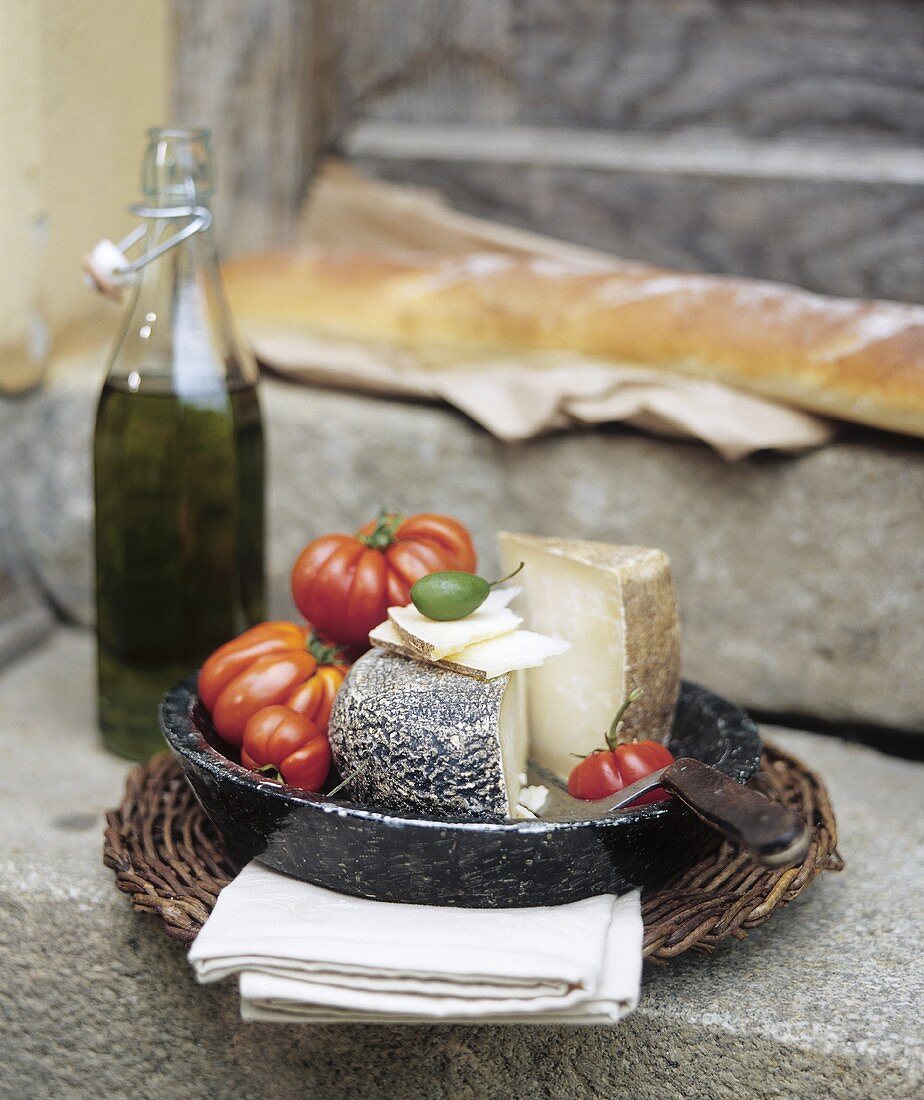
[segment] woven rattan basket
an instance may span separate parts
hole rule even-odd
[[[762,868],[728,842],[717,844],[669,881],[643,894],[644,954],[650,960],[663,963],[689,950],[709,952],[728,937],[741,939],[804,891],[821,871],[841,869],[834,814],[822,781],[799,761],[774,746],[765,744],[760,770],[751,783],[763,793],[802,813],[814,827],[814,839],[802,865],[781,870]],[[115,872],[118,889],[128,894],[134,909],[157,916],[169,937],[190,944],[209,915],[220,891],[241,869],[200,808],[176,761],[165,755],[132,770],[122,805],[108,813],[103,861]]]

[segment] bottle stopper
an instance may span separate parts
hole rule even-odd
[[[121,249],[108,238],[98,242],[89,254],[83,259],[84,280],[87,285],[117,302],[121,299],[123,288],[134,280],[134,273],[127,270],[132,263]]]

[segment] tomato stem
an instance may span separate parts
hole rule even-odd
[[[366,760],[344,778],[325,796],[331,798],[345,788],[350,781],[370,764],[372,760]]]
[[[619,738],[618,736],[624,715],[628,709],[639,697],[642,693],[642,689],[633,687],[630,691],[617,711],[607,732],[606,737],[606,743],[610,751],[614,751],[619,743]]]
[[[494,587],[505,582],[510,580],[518,574],[525,566],[525,562],[521,561],[517,567],[510,573],[506,576],[489,583],[489,587]]]
[[[380,512],[372,532],[358,536],[359,541],[368,548],[383,550],[388,548],[395,540],[397,531],[406,519],[403,515],[388,512],[383,508]]]

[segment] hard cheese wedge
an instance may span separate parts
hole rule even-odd
[[[484,680],[493,678],[515,671],[539,666],[546,660],[564,652],[570,647],[569,643],[527,630],[516,629],[503,635],[470,645],[435,662],[439,666]],[[369,639],[371,644],[408,657],[417,656],[406,645],[390,618],[370,632]]]
[[[400,636],[402,643],[410,652],[424,660],[438,661],[475,643],[510,633],[522,624],[523,619],[505,605],[520,592],[519,588],[493,590],[478,609],[462,619],[451,621],[437,621],[427,618],[412,605],[388,608],[388,616]]]
[[[336,698],[328,730],[334,757],[341,774],[347,777],[349,794],[355,800],[389,809],[446,815],[514,816],[527,755],[526,705],[521,672],[483,681],[373,647],[353,665]]]
[[[524,610],[529,628],[569,641],[572,647],[556,660],[527,672],[531,758],[559,775],[567,777],[576,762],[573,754],[584,755],[603,745],[604,732],[631,688],[641,688],[641,696],[628,708],[624,721],[625,732],[638,737],[659,739],[669,732],[679,689],[680,646],[678,618],[668,558],[659,550],[506,533],[499,535],[503,567],[512,570],[521,560],[527,564],[521,574]]]

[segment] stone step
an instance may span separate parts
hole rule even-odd
[[[618,427],[558,434],[518,445],[502,444],[452,410],[301,387],[267,378],[263,391],[270,455],[269,542],[270,603],[274,615],[292,614],[287,573],[304,542],[327,531],[354,529],[384,506],[405,511],[444,511],[460,517],[473,529],[486,573],[498,575],[493,535],[503,528],[659,546],[670,554],[681,606],[685,674],[757,711],[924,731],[924,680],[919,671],[924,647],[924,531],[924,447],[916,440],[870,434],[854,435],[802,457],[760,456],[731,466],[702,445],[657,439]],[[0,457],[18,521],[36,568],[57,604],[78,621],[92,620],[91,542],[92,520],[90,444],[95,397],[102,380],[103,351],[93,347],[61,360],[46,392],[30,401],[0,404]]]
[[[101,750],[93,721],[92,642],[88,632],[61,628],[49,644],[0,675],[0,930],[4,979],[0,986],[0,1095],[35,1100],[96,1096],[287,1097],[304,1096],[418,1098],[599,1096],[659,1100],[754,1096],[913,1097],[924,1085],[919,1009],[924,997],[921,866],[924,850],[916,809],[924,797],[924,767],[819,736],[777,729],[764,732],[825,776],[837,811],[845,873],[823,876],[799,900],[749,937],[706,958],[685,958],[665,968],[646,967],[640,1008],[616,1028],[498,1027],[295,1027],[241,1023],[234,986],[198,987],[179,947],[168,941],[152,918],[133,914],[101,862],[102,813],[120,800],[128,766]]]

